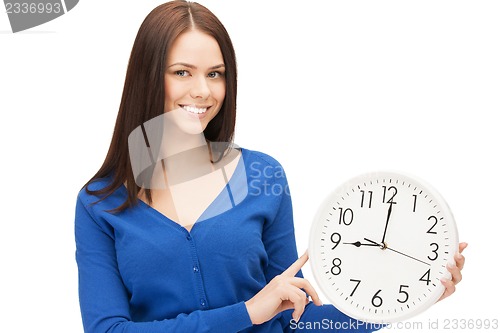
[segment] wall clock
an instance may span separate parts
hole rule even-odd
[[[438,300],[445,290],[439,279],[451,277],[445,265],[452,261],[458,246],[458,233],[452,213],[442,196],[432,187],[416,177],[394,172],[374,172],[362,175],[345,182],[328,196],[318,210],[311,228],[308,251],[313,275],[321,290],[333,305],[349,316],[366,322],[387,323],[405,320],[425,310]]]

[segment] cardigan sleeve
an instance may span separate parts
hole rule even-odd
[[[286,175],[280,164],[274,165],[274,181],[271,188],[274,189],[267,195],[275,197],[270,199],[276,201],[275,215],[271,217],[266,223],[263,230],[263,241],[268,257],[268,265],[265,271],[267,283],[288,268],[298,257],[294,229],[292,203]],[[296,275],[302,277],[301,271]]]
[[[280,169],[275,174],[275,181],[273,187],[282,191],[275,190],[274,194],[279,192],[281,195],[274,218],[264,227],[263,239],[268,257],[268,266],[266,272],[266,278],[268,282],[277,275],[282,273],[286,269],[298,258],[294,228],[292,203],[286,175],[279,163],[276,168]],[[349,332],[366,333],[375,331],[383,327],[383,325],[373,325],[358,321],[342,313],[332,305],[328,304],[321,306],[317,306],[311,302],[308,305],[298,324],[292,321],[292,310],[287,310],[282,312],[280,320],[283,326],[284,332],[301,332],[300,327],[305,327],[308,322],[312,328],[312,323],[323,323],[322,327],[317,332]],[[297,277],[303,277],[302,272],[300,270]],[[307,330],[307,332],[316,332],[312,331]]]
[[[163,320],[148,322],[132,322],[129,310],[129,294],[122,280],[119,272],[114,244],[113,230],[99,223],[79,197],[77,201],[75,216],[76,259],[78,267],[79,291],[80,306],[85,333],[126,333],[211,332],[236,332],[252,326],[245,304],[241,302],[220,308],[207,310],[198,310]]]

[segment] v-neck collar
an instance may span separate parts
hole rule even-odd
[[[207,221],[227,212],[237,205],[231,192],[231,188],[236,188],[241,181],[247,182],[244,159],[246,154],[246,149],[242,148],[236,148],[240,150],[240,155],[235,170],[226,184],[215,198],[192,225],[191,229],[189,230],[177,222],[142,200],[138,198],[138,207],[147,210],[166,223],[187,234],[191,235],[196,226],[201,222]],[[230,199],[233,206],[229,209],[223,210],[218,213],[211,216],[209,212],[215,205],[220,204],[222,200],[227,200],[224,195],[226,193],[230,193]],[[122,183],[121,187],[126,193],[126,188]],[[239,197],[238,202],[245,200],[243,198]],[[203,218],[206,214],[208,217]]]

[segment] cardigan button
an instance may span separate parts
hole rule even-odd
[[[193,270],[195,273],[199,272],[199,268],[197,266],[193,266]]]
[[[189,242],[191,239],[192,239],[190,235],[187,235],[186,238]]]
[[[206,307],[206,303],[205,299],[201,298],[203,299],[200,299],[200,305],[204,307],[205,305]]]

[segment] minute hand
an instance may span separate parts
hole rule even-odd
[[[393,203],[391,201],[388,211],[386,221],[383,237],[381,243],[384,243],[386,235],[388,225],[392,211],[392,207]]]

